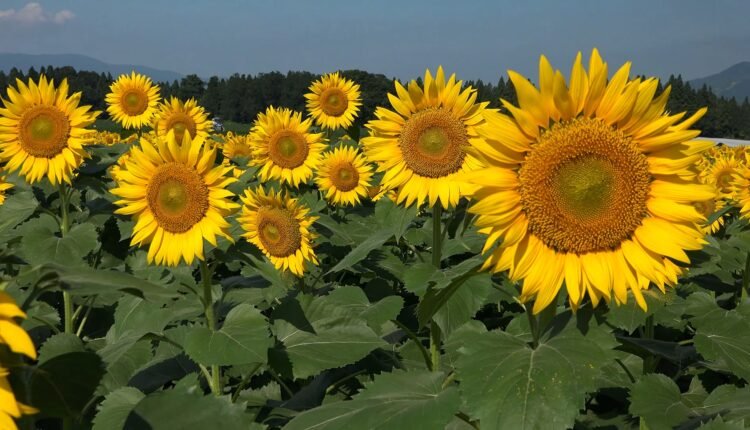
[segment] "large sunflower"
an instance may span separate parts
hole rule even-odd
[[[368,159],[378,164],[378,171],[385,172],[381,185],[387,189],[398,189],[397,201],[408,206],[416,201],[420,206],[426,199],[432,207],[438,202],[445,208],[456,205],[461,197],[468,194],[471,188],[465,183],[456,179],[459,174],[478,169],[482,165],[476,157],[464,150],[473,142],[480,139],[475,127],[483,123],[483,114],[488,103],[475,103],[477,96],[476,91],[470,87],[462,89],[462,81],[456,81],[455,75],[451,75],[447,83],[441,66],[434,78],[427,69],[422,89],[415,80],[410,82],[407,89],[395,81],[396,95],[388,94],[389,99],[395,111],[380,107],[374,112],[378,119],[367,122],[372,134],[361,141]]]
[[[153,84],[150,78],[133,71],[131,75],[121,75],[110,87],[110,92],[105,99],[109,106],[107,110],[113,120],[119,123],[125,128],[140,128],[150,123],[160,100],[159,87]]]
[[[535,300],[533,311],[537,313],[553,302],[564,281],[572,308],[577,308],[587,294],[595,306],[602,299],[625,303],[630,289],[640,307],[647,308],[641,292],[652,282],[663,290],[665,284],[675,284],[683,269],[674,262],[690,263],[685,250],[699,250],[704,243],[701,224],[705,219],[692,204],[714,198],[711,187],[699,183],[693,166],[712,142],[693,141],[700,131],[688,129],[706,112],[702,109],[680,123],[685,113],[671,115],[665,112],[669,88],[656,97],[657,79],[629,79],[630,62],[623,65],[608,82],[608,68],[594,49],[587,74],[583,67],[580,52],[573,65],[569,87],[560,71],[555,71],[543,56],[540,62],[540,90],[518,73],[509,72],[518,96],[519,108],[503,100],[511,116],[489,112],[486,125],[479,129],[485,140],[477,140],[473,150],[485,159],[488,167],[466,176],[479,188],[470,211],[478,215],[476,223],[487,237],[485,251],[495,244],[500,244],[483,265],[495,272],[507,270],[512,281],[523,280],[521,301]]]
[[[183,135],[187,132],[191,138],[199,137],[204,138],[208,136],[211,127],[211,123],[203,107],[199,106],[196,100],[192,98],[184,102],[175,97],[169,98],[171,99],[160,104],[158,110],[153,118],[153,128],[157,135],[165,137],[170,130],[174,130],[175,136],[178,142],[182,141]]]
[[[330,130],[349,127],[357,116],[361,102],[359,85],[345,78],[337,72],[324,75],[309,87],[310,93],[304,94],[307,101],[307,108],[310,114],[314,118],[317,125]]]
[[[372,176],[372,167],[367,162],[364,156],[352,147],[346,146],[337,148],[324,154],[321,164],[317,171],[316,180],[319,189],[323,192],[326,199],[338,205],[355,205],[360,202],[360,198],[368,196],[368,190]]]
[[[172,131],[164,138],[158,138],[153,142],[145,138],[141,139],[140,146],[134,146],[115,177],[117,186],[111,192],[122,199],[115,203],[121,207],[114,213],[133,216],[136,220],[130,245],[149,244],[148,262],[176,266],[182,259],[190,265],[195,257],[203,260],[204,239],[216,247],[216,236],[222,236],[231,241],[232,237],[228,233],[229,224],[225,218],[239,206],[228,199],[232,194],[226,187],[237,180],[226,175],[232,168],[224,166],[215,166],[216,150],[199,137],[191,140],[186,134],[182,143],[178,143]]]
[[[41,75],[38,84],[31,80],[26,84],[17,79],[17,90],[11,87],[7,89],[8,100],[1,99],[5,108],[0,109],[0,161],[5,162],[5,170],[10,172],[17,171],[30,183],[38,182],[46,176],[54,186],[62,182],[70,183],[75,171],[87,156],[84,146],[90,142],[91,131],[85,128],[94,122],[99,113],[89,111],[91,106],[79,106],[81,92],[69,96],[68,80],[63,80],[59,87],[55,89],[54,82]]]
[[[290,271],[297,276],[303,276],[306,261],[318,264],[311,242],[317,236],[309,229],[317,217],[308,215],[310,210],[283,192],[277,192],[270,190],[267,194],[261,186],[254,190],[247,190],[242,198],[243,204],[242,213],[238,220],[246,233],[242,236],[255,245],[267,256],[277,269]]]
[[[248,139],[252,154],[251,165],[260,166],[259,175],[262,181],[277,180],[297,187],[311,178],[320,161],[322,152],[327,146],[323,144],[322,134],[310,132],[311,119],[303,120],[301,113],[294,112],[287,108],[279,109],[270,106],[265,113],[259,113]]]
[[[37,355],[34,345],[27,333],[15,322],[19,318],[26,318],[25,314],[7,293],[0,291],[0,344],[6,345],[12,352],[25,355],[32,359],[36,359]],[[17,429],[13,419],[23,415],[34,414],[36,410],[19,402],[16,398],[8,380],[9,370],[0,363],[0,429]]]

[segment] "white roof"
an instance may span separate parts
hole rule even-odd
[[[701,136],[700,139],[713,141],[717,143],[721,143],[728,146],[746,146],[750,145],[750,140],[745,140],[731,139],[716,137],[705,137]]]

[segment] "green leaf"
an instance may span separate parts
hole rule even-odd
[[[731,422],[727,422],[720,416],[702,425],[697,429],[702,430],[744,430],[746,427],[743,421]]]
[[[407,372],[398,370],[391,373],[385,373],[378,376],[351,400],[329,403],[314,409],[303,412],[297,416],[285,426],[283,430],[342,430],[359,429],[380,430],[403,429],[443,429],[450,422],[460,405],[458,393],[454,386],[443,390],[441,386],[445,376],[442,372],[415,371]]]
[[[45,265],[42,269],[56,272],[61,282],[67,286],[72,295],[87,295],[100,294],[108,292],[120,292],[143,298],[154,300],[176,297],[180,294],[175,289],[155,284],[121,271],[101,270],[86,268],[80,268],[72,269],[58,265]]]
[[[403,306],[403,299],[398,296],[388,296],[375,303],[370,303],[362,289],[357,287],[349,286],[340,287],[333,291],[327,296],[329,304],[339,307],[342,312],[346,314],[358,316],[366,321],[370,328],[381,335],[381,328],[384,323],[397,317]]]
[[[273,330],[284,346],[284,350],[291,363],[294,377],[301,378],[313,375],[323,370],[343,366],[365,357],[371,350],[387,345],[368,325],[356,309],[341,304],[341,297],[333,293],[333,296],[314,297],[307,295],[302,295],[279,306],[272,315],[274,319]]]
[[[93,430],[114,430],[123,428],[128,417],[135,406],[146,396],[137,389],[130,387],[123,387],[108,394],[98,408],[98,412],[93,421]]]
[[[690,414],[690,409],[683,403],[679,388],[672,379],[662,374],[649,374],[640,379],[631,390],[630,398],[631,402],[629,412],[644,419],[646,424],[650,430],[669,430],[686,420]]]
[[[10,230],[22,223],[31,216],[38,207],[39,203],[30,191],[22,191],[7,197],[4,203],[0,207],[0,237],[4,243],[23,234],[17,230],[13,233],[10,233]]]
[[[715,313],[712,317],[703,317],[698,324],[697,320],[695,324],[697,329],[694,339],[694,343],[697,350],[707,360],[717,361],[719,365],[724,365],[735,374],[744,379],[750,381],[750,321],[735,310]]]
[[[750,420],[750,388],[746,386],[741,388],[731,385],[723,385],[714,389],[708,396],[703,403],[702,407],[697,411],[704,415],[720,414],[725,418],[729,420]]]
[[[153,393],[140,400],[127,418],[125,429],[188,430],[227,429],[244,429],[250,427],[253,420],[251,415],[245,414],[245,407],[240,404],[232,404],[228,397],[205,396],[199,391],[190,389],[177,388]]]
[[[47,215],[24,225],[24,233],[21,243],[21,249],[22,255],[27,262],[34,265],[49,263],[55,263],[67,266],[82,266],[86,263],[82,259],[98,247],[99,243],[96,228],[90,223],[74,225],[64,237],[59,236],[59,228],[53,219]]]
[[[95,353],[87,352],[73,352],[56,356],[38,366],[34,371],[31,378],[31,404],[40,410],[44,416],[63,417],[77,417],[90,400],[104,372],[101,359]]]
[[[272,341],[267,320],[256,308],[248,304],[242,304],[230,310],[220,330],[214,332],[204,327],[194,327],[188,332],[184,347],[186,352],[193,360],[205,365],[236,365],[252,363],[267,363],[267,351],[272,345]]]
[[[97,391],[97,394],[103,395],[125,386],[138,369],[149,363],[153,356],[151,341],[147,340],[142,340],[137,342],[124,353],[115,361],[107,366],[106,373],[103,377],[100,386]]]
[[[532,348],[525,341],[505,332],[495,331],[489,332],[477,330],[475,325],[469,324],[455,331],[448,341],[447,349],[456,369],[466,413],[474,419],[480,419],[482,428],[497,429],[571,428],[579,411],[584,408],[586,395],[596,389],[602,365],[610,362],[616,342],[602,327],[592,326],[583,334],[576,325],[584,325],[580,311],[577,320],[568,313],[558,316],[553,322],[552,329],[543,336],[537,348]]]
[[[450,277],[445,277],[451,281],[444,288],[434,287],[428,288],[427,292],[420,302],[417,311],[418,320],[421,327],[427,324],[438,311],[455,295],[457,291],[463,287],[467,280],[476,275],[481,265],[471,260],[466,260],[474,263],[470,265],[462,263],[459,266],[463,266],[461,270],[454,270],[459,267],[454,268]],[[447,276],[443,273],[442,276]]]
[[[58,333],[49,338],[41,347],[39,351],[38,364],[40,365],[55,357],[72,352],[84,352],[85,350],[83,343],[76,335],[69,333]]]
[[[468,279],[446,300],[444,295],[439,298],[435,306],[439,305],[439,301],[445,300],[445,302],[434,315],[433,318],[440,328],[442,333],[447,337],[456,329],[468,321],[472,319],[477,312],[484,304],[492,288],[490,275],[486,273],[482,273]],[[428,293],[424,300],[430,300],[432,296]],[[445,291],[446,289],[438,291]]]
[[[628,299],[626,303],[619,305],[613,302],[611,304],[606,315],[607,322],[615,327],[622,329],[629,333],[633,333],[637,328],[644,325],[648,316],[653,314],[666,304],[666,295],[657,290],[652,289],[642,291],[648,307],[647,311],[642,310],[635,300],[631,292],[628,292]]]

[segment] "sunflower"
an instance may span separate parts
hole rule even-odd
[[[8,182],[7,181],[6,177],[0,177],[0,205],[4,203],[6,198],[6,192],[13,187],[13,184],[12,184]]]
[[[321,159],[321,155],[326,146],[323,142],[322,134],[310,133],[311,119],[302,120],[302,114],[286,108],[280,110],[270,106],[265,113],[259,113],[248,139],[252,154],[251,165],[260,166],[259,175],[262,181],[275,180],[297,187],[311,178]]]
[[[476,224],[487,237],[484,251],[499,243],[483,265],[495,272],[508,270],[511,281],[522,281],[521,301],[535,300],[533,312],[539,312],[553,302],[564,280],[572,309],[577,309],[587,294],[595,307],[601,299],[625,303],[629,289],[640,307],[647,308],[641,291],[652,282],[661,289],[676,282],[683,269],[674,262],[690,264],[685,250],[699,250],[705,242],[701,226],[705,219],[692,204],[714,198],[713,188],[699,183],[693,166],[713,143],[693,140],[700,132],[689,128],[707,111],[702,109],[680,123],[685,113],[670,115],[665,110],[669,88],[656,97],[657,79],[629,79],[630,62],[625,64],[608,80],[607,65],[594,49],[587,74],[583,67],[580,52],[573,65],[569,86],[560,71],[554,71],[544,56],[540,62],[540,90],[516,72],[509,72],[520,106],[501,101],[511,116],[493,112],[487,114],[487,123],[479,129],[485,140],[477,140],[472,150],[486,159],[487,167],[467,175],[467,180],[478,186],[470,212],[478,215]]]
[[[134,146],[116,176],[116,187],[111,192],[122,199],[115,203],[120,206],[114,213],[134,216],[136,221],[130,245],[150,244],[147,259],[151,263],[175,266],[182,260],[191,265],[195,257],[203,260],[204,239],[216,247],[216,236],[222,236],[231,241],[232,237],[228,233],[229,224],[225,218],[239,206],[228,199],[232,194],[226,187],[237,180],[226,175],[232,169],[224,166],[215,166],[216,149],[204,144],[204,140],[199,137],[191,140],[186,134],[181,144],[177,142],[174,133],[170,132],[166,138],[158,138],[155,142],[142,138],[139,146]]]
[[[709,184],[717,195],[717,197],[709,200],[693,202],[693,205],[698,212],[707,219],[717,212],[723,209],[726,205],[726,201],[720,197],[718,192],[714,186]],[[710,224],[703,224],[702,229],[705,234],[714,234],[719,231],[724,224],[724,216],[721,216]]]
[[[475,128],[483,123],[483,114],[488,103],[475,103],[477,96],[476,91],[470,87],[462,89],[463,81],[456,81],[455,75],[451,75],[446,83],[442,67],[439,67],[435,79],[427,69],[422,89],[416,81],[409,82],[407,91],[399,82],[395,82],[396,96],[389,94],[389,99],[395,111],[380,107],[375,112],[377,119],[367,123],[371,135],[361,140],[368,160],[378,163],[377,171],[385,173],[381,183],[384,188],[398,190],[397,203],[405,202],[408,207],[416,201],[420,206],[426,199],[432,208],[438,201],[445,208],[456,205],[461,197],[470,193],[471,187],[457,178],[460,174],[478,169],[482,164],[476,157],[465,150],[473,141],[480,139]]]
[[[110,85],[110,92],[105,99],[108,105],[107,110],[113,120],[127,129],[132,128],[141,128],[148,124],[155,113],[160,100],[159,87],[153,84],[150,78],[134,71],[129,75],[120,75],[116,81]]]
[[[37,355],[34,345],[27,333],[17,324],[16,319],[26,317],[25,313],[19,308],[11,296],[0,290],[0,344],[4,344],[12,352],[25,355],[32,359],[36,359]],[[15,396],[8,380],[9,370],[0,363],[0,429],[17,429],[13,418],[18,418],[22,415],[37,413],[35,409],[20,403]]]
[[[169,98],[171,99],[160,104],[158,110],[153,118],[153,128],[157,135],[165,137],[170,130],[174,130],[175,136],[178,142],[182,141],[183,135],[187,132],[191,138],[201,137],[206,138],[211,127],[211,123],[208,118],[204,108],[198,105],[196,100],[192,98],[184,102],[175,97]]]
[[[222,145],[222,151],[223,157],[222,164],[226,166],[232,166],[232,175],[238,179],[246,169],[237,166],[231,162],[236,157],[244,157],[249,160],[252,154],[248,141],[248,136],[244,135],[236,135],[229,131],[224,138],[224,142]]]
[[[242,235],[250,242],[258,247],[270,260],[275,267],[280,270],[287,270],[300,277],[304,274],[306,261],[318,264],[311,242],[317,236],[309,229],[317,217],[309,216],[309,210],[295,199],[291,198],[284,192],[277,192],[270,190],[267,194],[261,186],[254,191],[248,189],[242,197],[243,206],[241,216],[237,219],[246,233]]]
[[[740,215],[746,219],[750,219],[750,167],[744,165],[733,175],[732,190],[736,204],[740,209]]]
[[[349,205],[354,206],[360,202],[360,198],[368,196],[368,190],[372,176],[372,168],[362,154],[353,147],[346,146],[336,148],[325,153],[317,172],[316,181],[318,187],[324,194],[326,199],[338,205]]]
[[[361,106],[360,87],[352,81],[345,78],[337,72],[324,75],[309,87],[310,93],[304,94],[307,101],[307,108],[317,125],[330,130],[334,130],[351,126]]]
[[[84,146],[89,143],[91,130],[85,128],[94,122],[99,113],[89,111],[91,106],[79,106],[81,92],[70,95],[67,80],[63,80],[59,87],[55,88],[53,81],[41,75],[38,84],[31,80],[26,84],[17,79],[17,89],[9,87],[7,91],[8,100],[1,99],[5,108],[0,109],[0,161],[5,162],[5,170],[9,172],[18,171],[30,183],[38,182],[46,176],[54,186],[62,182],[70,183],[74,173],[87,155]]]
[[[706,183],[715,185],[720,197],[732,200],[734,198],[733,189],[734,176],[739,170],[741,163],[735,156],[735,151],[730,148],[729,151],[725,150],[721,150],[714,154],[714,157],[711,163],[700,171],[701,180]]]

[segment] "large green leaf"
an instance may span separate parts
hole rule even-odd
[[[455,366],[466,411],[471,417],[480,421],[482,429],[506,429],[571,428],[579,410],[584,407],[587,394],[595,390],[602,365],[609,363],[613,356],[611,349],[616,346],[613,337],[603,329],[592,325],[584,334],[576,324],[586,327],[582,320],[578,321],[567,313],[557,317],[550,331],[545,334],[536,348],[531,347],[526,341],[505,332],[477,330],[476,326],[471,324],[456,330],[449,339],[447,348]]]
[[[76,335],[69,333],[59,333],[50,337],[39,349],[38,364],[40,365],[58,356],[73,352],[84,352],[85,348],[83,342]]]
[[[649,374],[640,379],[631,390],[630,399],[630,413],[643,419],[650,430],[669,430],[686,420],[690,414],[690,409],[682,400],[679,388],[672,379],[662,374]]]
[[[365,321],[376,333],[381,334],[381,326],[388,321],[397,317],[403,306],[403,299],[398,296],[388,296],[374,303],[370,302],[362,289],[357,287],[349,286],[344,287],[340,287],[330,293],[327,297],[328,303],[339,308],[343,314],[357,316]]]
[[[314,409],[303,412],[297,416],[285,426],[283,430],[339,430],[362,429],[374,430],[411,429],[443,429],[452,419],[460,404],[458,393],[455,387],[441,388],[446,375],[441,372],[415,371],[407,372],[398,370],[392,373],[386,373],[376,377],[373,382],[351,400],[329,403]]]
[[[134,296],[154,300],[174,297],[179,295],[178,291],[164,286],[155,284],[124,272],[108,270],[99,270],[87,268],[70,269],[59,265],[46,265],[42,269],[53,271],[57,273],[61,282],[69,288],[71,295],[87,295],[100,294],[108,292],[120,292],[130,294]]]
[[[9,231],[30,217],[38,207],[39,203],[30,191],[22,191],[7,197],[4,203],[0,207],[0,239],[5,242],[15,237],[22,236],[21,232],[17,230],[12,233]]]
[[[242,304],[230,310],[221,329],[214,332],[205,327],[192,327],[187,335],[184,347],[186,352],[193,360],[206,365],[235,365],[253,363],[267,363],[267,349],[272,346],[268,323],[265,317],[254,306],[247,304]]]
[[[89,223],[74,225],[64,237],[60,236],[59,229],[55,221],[50,217],[45,215],[24,225],[24,233],[21,243],[21,250],[23,258],[31,264],[36,265],[48,263],[55,263],[67,266],[85,266],[83,258],[99,246],[98,235],[94,226]]]
[[[43,416],[66,417],[78,417],[91,398],[104,372],[102,361],[95,353],[87,352],[72,352],[54,356],[34,369],[31,379],[31,403],[42,412]]]
[[[291,364],[294,377],[301,378],[313,375],[323,370],[343,366],[354,362],[364,357],[371,351],[386,344],[374,331],[358,311],[359,305],[351,306],[345,302],[351,299],[335,292],[328,296],[316,297],[302,295],[279,306],[274,313],[273,331],[284,346],[284,351]]]
[[[118,430],[123,428],[128,417],[131,412],[135,407],[146,395],[135,388],[129,387],[123,387],[107,395],[104,400],[98,408],[98,412],[93,421],[93,430]]]
[[[691,323],[697,328],[694,339],[694,343],[697,350],[705,359],[715,361],[719,365],[726,368],[743,379],[750,381],[750,322],[746,316],[736,310],[725,311],[714,304],[714,309],[707,314],[702,314],[698,317],[691,319]]]
[[[252,415],[245,414],[245,407],[240,404],[232,404],[229,398],[206,395],[197,390],[178,387],[172,390],[156,392],[147,396],[139,401],[127,418],[124,429],[190,430],[223,429],[233,430],[250,428],[252,421]]]

